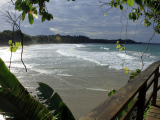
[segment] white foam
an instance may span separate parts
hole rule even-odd
[[[64,74],[56,74],[59,76],[72,76],[74,75]]]
[[[83,45],[79,44],[75,44],[77,48],[78,47],[86,47]]]
[[[109,48],[104,48],[105,50],[109,50]]]
[[[96,88],[86,88],[87,90],[98,91],[108,91],[110,90]]]
[[[110,68],[118,69],[122,69],[125,67],[126,67],[131,70],[140,69],[141,69],[142,64],[141,61],[140,56],[142,53],[143,52],[133,51],[125,51],[127,52],[127,56],[124,51],[118,52],[120,51],[114,51],[110,52],[110,47],[107,47],[110,45],[108,45],[104,47],[97,47],[103,50],[98,51],[98,49],[96,49],[92,50],[92,48],[96,47],[95,45],[91,45],[75,44],[60,44],[56,45],[49,45],[51,46],[45,45],[40,45],[30,46],[25,48],[23,58],[24,58],[24,62],[28,68],[33,68],[35,67],[35,70],[46,74],[54,74],[52,73],[59,74],[60,77],[61,72],[56,72],[53,70],[37,69],[36,65],[37,66],[39,66],[40,63],[36,63],[29,65],[25,61],[25,57],[27,62],[28,59],[30,60],[30,58],[35,58],[35,59],[43,57],[48,59],[53,58],[53,54],[52,56],[51,51],[55,51],[60,54],[64,56],[69,56],[71,60],[72,59],[81,59],[95,63],[102,66],[107,66]],[[22,60],[20,60],[21,54],[20,56],[21,50],[19,50],[15,53],[13,53],[12,64],[11,66],[13,67],[24,68],[24,67],[20,61]],[[9,48],[5,47],[0,49],[0,56],[3,60],[4,58],[5,63],[9,66],[10,54]],[[158,59],[157,57],[160,55],[151,55],[150,53],[146,53],[144,56],[144,65],[145,65],[144,68],[155,61],[155,60],[159,60]],[[46,52],[47,49],[48,52]],[[30,64],[31,61],[29,61]],[[85,46],[85,50],[84,48]]]
[[[53,70],[45,69],[41,69],[35,68],[33,67],[32,69],[40,73],[48,75],[54,74],[58,74],[56,73],[61,74],[62,70],[60,69],[51,69]]]
[[[141,60],[139,56],[135,56],[131,54],[127,55],[125,53],[117,51],[111,52],[95,52],[83,51],[79,51],[73,48],[72,49],[72,53],[69,49],[68,51],[63,49],[61,49],[57,50],[57,53],[61,54],[61,55],[73,57],[80,58],[88,61],[93,62],[102,66],[108,66],[109,68],[120,69],[124,69],[122,68],[126,67],[131,70],[140,69],[142,65]],[[150,62],[150,61],[147,62],[143,64],[145,64],[144,68],[145,68],[154,61]]]
[[[135,59],[133,56],[127,55],[124,53],[118,53],[117,55],[121,57],[121,58],[130,59]]]
[[[100,49],[110,50],[109,49],[109,48],[101,47]]]

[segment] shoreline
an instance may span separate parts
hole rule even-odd
[[[78,119],[86,114],[103,101],[108,98],[108,92],[114,88],[117,91],[126,84],[129,78],[129,74],[126,75],[124,70],[119,70],[100,65],[94,62],[80,58],[76,58],[72,56],[66,56],[59,54],[57,54],[56,49],[58,48],[51,49],[54,47],[48,45],[59,45],[57,44],[43,44],[50,49],[46,49],[32,54],[32,50],[36,50],[38,51],[38,48],[43,48],[43,46],[37,46],[37,49],[34,45],[28,48],[28,52],[27,50],[25,63],[28,67],[28,71],[26,74],[24,67],[20,67],[18,60],[13,62],[14,66],[11,70],[17,77],[24,87],[31,91],[35,94],[35,88],[38,87],[37,82],[41,82],[45,83],[49,85],[61,96],[63,100],[70,109],[77,120]],[[70,47],[62,48],[66,50],[73,46],[69,45],[67,45]],[[47,55],[48,50],[52,53]]]

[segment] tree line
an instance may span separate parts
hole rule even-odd
[[[57,34],[55,35],[43,35],[31,36],[23,33],[24,45],[37,44],[44,44],[61,43],[77,44],[80,43],[101,43],[116,44],[117,40],[118,41],[122,44],[124,44],[126,42],[128,44],[138,44],[138,43],[134,41],[129,39],[127,40],[118,39],[114,40],[100,39],[91,39],[88,37],[80,35],[78,36],[62,35]],[[14,35],[13,42],[21,42],[21,35],[19,30],[18,32],[18,30],[13,33],[13,31],[8,30],[4,30],[4,31],[0,33],[0,43],[1,47],[3,45],[9,45],[8,42],[8,41],[12,39],[12,35],[13,37]]]

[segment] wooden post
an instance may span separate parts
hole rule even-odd
[[[139,94],[139,95],[138,99],[139,97],[138,101],[137,112],[137,116],[136,120],[143,120],[144,110],[145,104],[146,92],[147,82],[145,82],[144,86],[140,89]]]
[[[153,92],[153,96],[152,105],[155,106],[156,106],[157,92],[158,83],[159,71],[159,67],[158,67],[155,72],[154,77],[154,81]]]

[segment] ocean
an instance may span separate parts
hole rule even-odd
[[[129,74],[126,75],[123,69],[125,67],[132,71],[136,69],[145,69],[151,64],[156,61],[160,60],[160,45],[149,45],[147,52],[143,56],[143,68],[142,65],[141,56],[146,49],[147,45],[145,44],[128,44],[124,45],[127,49],[123,51],[116,50],[116,44],[46,44],[42,45],[36,45],[24,46],[23,60],[27,68],[28,72],[25,72],[25,68],[21,62],[21,47],[16,53],[12,53],[11,71],[28,90],[33,92],[34,95],[35,90],[38,86],[37,82],[43,82],[51,86],[62,98],[71,110],[76,119],[78,119],[96,106],[101,102],[105,100],[108,96],[107,95],[110,90],[114,89],[118,90],[127,83]],[[8,67],[10,64],[10,60],[11,52],[9,51],[9,47],[0,47],[0,56]]]

